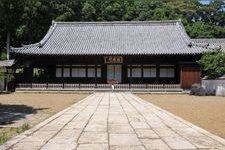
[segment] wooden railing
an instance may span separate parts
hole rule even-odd
[[[16,88],[21,89],[60,89],[58,90],[62,89],[181,89],[181,88],[180,84],[115,84],[113,88],[112,87],[112,85],[108,84],[81,84],[59,83],[18,83],[16,86]]]

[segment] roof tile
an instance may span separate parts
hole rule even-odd
[[[0,67],[9,67],[15,64],[15,60],[11,59],[13,60],[4,60],[0,61]]]
[[[191,41],[183,27],[181,21],[150,21],[152,22],[144,21],[145,22],[139,21],[135,22],[53,22],[53,23],[45,37],[38,43],[30,45],[25,45],[19,48],[11,48],[11,53],[21,54],[44,55],[153,55],[176,54],[198,54],[202,53],[208,50],[203,47],[198,45],[188,46]]]

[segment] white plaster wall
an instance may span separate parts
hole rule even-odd
[[[209,93],[214,93],[219,96],[225,96],[225,79],[220,79],[222,80],[202,80],[202,86],[205,87],[205,88],[208,94]]]

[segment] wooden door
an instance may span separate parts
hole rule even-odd
[[[120,84],[122,80],[122,66],[120,65],[107,65],[107,80],[110,80],[114,79],[118,81]]]
[[[201,83],[201,71],[200,67],[196,66],[185,66],[181,67],[181,77],[180,79],[181,87],[185,89],[189,89],[190,88],[192,84],[197,83]]]

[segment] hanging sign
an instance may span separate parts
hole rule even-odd
[[[123,57],[121,56],[105,56],[104,58],[104,62],[107,63],[123,63]]]

